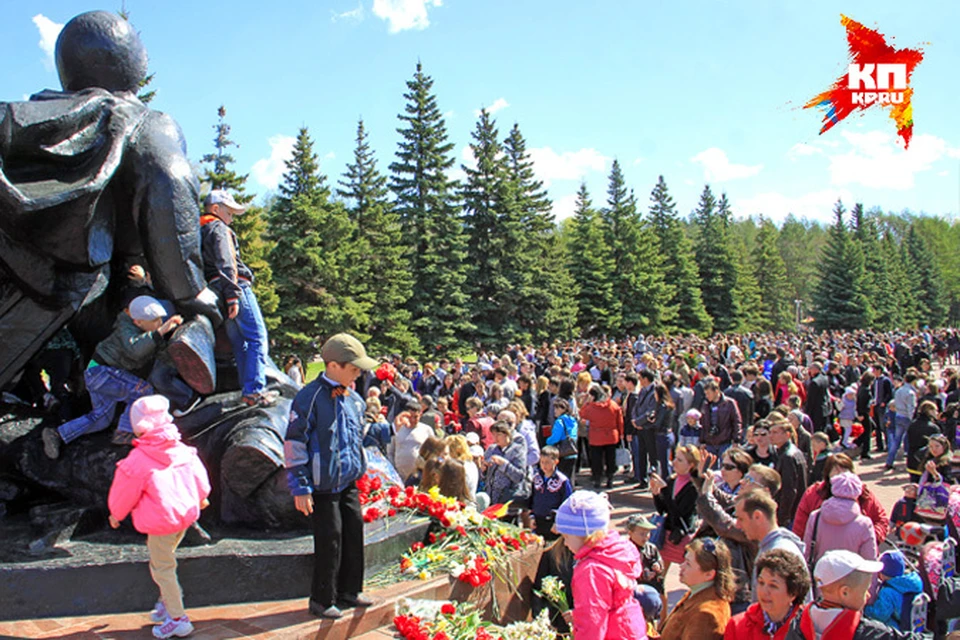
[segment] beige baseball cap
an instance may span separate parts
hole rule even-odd
[[[324,344],[321,350],[321,357],[326,362],[350,363],[364,370],[372,370],[378,366],[378,362],[368,356],[362,343],[354,337],[346,333],[340,333],[329,338]]]

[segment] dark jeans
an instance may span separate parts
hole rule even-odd
[[[871,437],[873,430],[873,424],[871,416],[866,416],[863,425],[864,431],[854,442],[854,444],[860,447],[861,457],[869,455],[871,443]]]
[[[595,483],[600,482],[604,476],[608,479],[612,479],[616,471],[616,454],[617,444],[599,446],[595,445],[590,447],[590,454],[592,475]],[[606,467],[606,472],[604,475],[604,464]]]
[[[314,532],[314,566],[310,599],[325,608],[336,603],[339,596],[354,596],[362,592],[364,571],[364,538],[363,523],[358,491],[354,482],[340,493],[328,494],[314,493],[314,511],[312,517]]]
[[[664,433],[658,433],[655,439],[659,469],[659,476],[664,479],[668,478],[670,474],[669,465],[669,455],[675,445],[675,437],[671,430]]]
[[[185,410],[189,407],[195,396],[193,389],[180,377],[176,367],[161,358],[156,361],[148,379],[149,383],[153,386],[155,392],[164,396],[168,399],[173,409]]]
[[[878,452],[884,448],[885,432],[881,425],[882,418],[886,411],[886,405],[881,406],[877,404],[874,408],[874,414],[873,419],[875,422],[874,432],[876,441],[876,448]]]
[[[576,486],[575,477],[576,479],[576,465],[578,458],[573,456],[561,458],[558,467],[561,472],[569,478],[572,487]]]
[[[656,433],[651,429],[641,429],[634,438],[639,440],[639,479],[643,482],[647,482],[648,474],[648,462],[650,468],[656,468],[657,462]]]

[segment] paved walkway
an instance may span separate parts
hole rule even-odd
[[[230,638],[284,639],[316,638],[320,623],[305,611],[306,599],[196,608],[189,609],[197,631],[190,637],[196,640],[218,640]],[[116,615],[0,622],[0,638],[35,638],[81,640],[107,638],[121,640],[150,638],[150,622],[146,614],[122,614]],[[866,462],[858,468],[859,475],[877,496],[888,512],[902,494],[901,486],[907,482],[903,463],[893,472],[883,472],[883,458],[875,455],[874,460]],[[638,511],[649,514],[654,511],[652,498],[649,492],[639,492],[630,485],[623,485],[619,478],[609,496],[615,508],[613,519],[614,526],[620,527],[628,516]],[[685,590],[677,578],[678,568],[672,566],[666,582],[671,606],[681,597]],[[380,630],[360,636],[364,640],[381,640],[394,636],[387,630]]]

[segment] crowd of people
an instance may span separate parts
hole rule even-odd
[[[952,483],[951,452],[957,443],[958,371],[957,332],[950,331],[876,332],[584,341],[538,348],[514,346],[501,355],[479,352],[475,363],[451,358],[424,363],[394,354],[357,380],[356,388],[367,400],[363,443],[384,453],[408,484],[433,487],[471,504],[509,503],[508,517],[553,541],[538,576],[557,575],[568,582],[573,603],[585,599],[583,613],[554,618],[561,630],[570,622],[577,637],[749,638],[818,637],[845,607],[861,612],[849,621],[855,637],[900,637],[899,615],[874,615],[880,595],[880,577],[863,583],[862,574],[883,576],[891,561],[880,552],[890,528],[890,517],[857,474],[856,462],[886,452],[886,474],[904,473],[920,485]],[[623,535],[609,530],[609,505],[602,491],[621,486],[652,496],[657,514],[632,516]],[[576,568],[597,562],[633,577],[638,616],[614,595],[596,588],[596,574],[580,590]],[[663,580],[674,564],[691,592],[668,613]],[[641,619],[642,630],[624,634],[622,625]]]

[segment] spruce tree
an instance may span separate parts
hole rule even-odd
[[[402,123],[398,131],[401,136],[395,160],[390,166],[391,176],[390,187],[395,197],[395,209],[400,216],[403,243],[408,252],[414,280],[413,293],[407,307],[411,312],[414,331],[423,347],[432,354],[465,346],[461,337],[473,332],[469,319],[465,238],[456,200],[457,183],[447,176],[454,162],[451,152],[454,146],[448,139],[445,123],[432,93],[433,79],[423,72],[419,61],[413,79],[407,82],[405,111],[397,116]]]
[[[820,259],[820,279],[814,292],[813,300],[815,311],[816,327],[821,330],[853,330],[865,328],[867,324],[867,309],[866,300],[863,293],[864,269],[863,257],[859,247],[853,240],[844,220],[845,209],[838,199],[834,209],[835,220],[829,231],[829,238]]]
[[[375,154],[369,145],[363,119],[358,122],[354,161],[347,166],[336,195],[350,202],[349,214],[354,226],[356,248],[360,258],[352,288],[352,295],[369,306],[369,323],[361,331],[370,336],[369,349],[375,353],[385,352],[415,353],[420,351],[418,341],[410,327],[411,314],[405,306],[411,297],[413,282],[402,241],[399,218],[388,199],[385,177],[378,170]]]
[[[939,266],[925,239],[917,232],[916,224],[911,224],[904,242],[906,253],[909,257],[908,270],[913,274],[913,281],[918,285],[909,292],[916,300],[920,324],[932,327],[941,327],[946,319],[948,310],[945,297],[945,293]]]
[[[612,274],[614,293],[621,305],[621,322],[620,333],[635,335],[639,333],[660,333],[676,319],[677,307],[668,305],[674,289],[665,282],[663,257],[656,234],[643,222],[637,209],[635,195],[627,189],[619,162],[615,158],[609,175],[607,207],[601,210],[607,244],[612,254],[614,269]]]
[[[881,318],[881,326],[888,324],[890,328],[908,328],[915,327],[918,323],[918,316],[917,301],[905,261],[906,247],[898,244],[891,230],[886,230],[881,240],[881,251],[887,264],[887,274],[890,285],[889,289],[892,299],[892,308],[889,322],[884,324]]]
[[[510,183],[510,193],[515,200],[514,206],[519,213],[524,236],[521,246],[523,255],[528,256],[529,264],[524,266],[530,279],[515,294],[518,301],[516,312],[519,324],[537,341],[573,338],[576,323],[577,305],[576,284],[568,269],[565,248],[560,239],[552,210],[552,203],[544,190],[542,182],[536,179],[533,163],[526,149],[526,143],[518,125],[514,124],[503,145],[507,163],[507,172]]]
[[[789,290],[786,268],[778,247],[778,232],[776,226],[769,220],[761,216],[756,241],[756,246],[753,252],[753,270],[760,294],[760,305],[757,311],[760,327],[763,331],[781,331],[794,329],[793,302],[789,297]]]
[[[788,297],[792,300],[800,300],[805,307],[810,306],[812,298],[812,292],[819,276],[818,263],[824,242],[823,231],[818,224],[811,224],[800,220],[793,214],[788,214],[781,226],[778,239],[778,248],[783,259],[787,274]]]
[[[884,329],[900,326],[896,319],[900,314],[894,293],[890,290],[889,263],[882,253],[875,216],[865,212],[862,203],[857,203],[851,211],[854,238],[857,243],[864,258],[865,271],[864,284],[864,295],[867,301],[868,313],[868,326]]]
[[[651,227],[658,240],[660,252],[663,257],[664,281],[673,288],[666,306],[676,308],[677,312],[676,318],[665,328],[686,332],[692,332],[702,335],[710,334],[712,327],[712,321],[703,304],[700,279],[692,245],[681,225],[674,202],[662,174],[651,193],[649,210]]]
[[[734,330],[740,321],[741,311],[736,297],[737,275],[736,257],[729,236],[729,208],[723,194],[720,208],[710,188],[707,184],[701,194],[698,206],[694,213],[694,221],[699,233],[696,248],[696,261],[700,275],[704,305],[707,312],[713,318],[714,331],[727,332]]]
[[[471,301],[471,320],[474,326],[473,342],[485,349],[502,347],[510,343],[529,340],[529,334],[523,337],[516,313],[517,292],[525,284],[518,281],[527,271],[516,262],[527,263],[527,258],[522,253],[522,233],[520,217],[507,172],[507,160],[500,143],[495,123],[486,109],[482,109],[470,145],[476,166],[461,165],[466,177],[461,194],[464,222],[467,239],[468,285]]]
[[[579,290],[578,303],[578,323],[583,334],[589,336],[616,335],[621,323],[621,305],[615,294],[613,277],[614,261],[606,242],[603,224],[597,211],[593,208],[586,185],[582,183],[578,192],[571,232],[571,247],[576,249],[570,256],[570,270]]]
[[[254,274],[253,290],[255,294],[268,330],[276,329],[279,321],[276,312],[279,301],[273,280],[273,272],[268,260],[272,245],[266,238],[266,223],[263,208],[251,205],[243,214],[235,217],[231,226],[238,239],[242,259]],[[229,190],[239,204],[251,203],[255,196],[244,192],[249,174],[239,174],[230,167],[235,164],[235,159],[229,151],[230,147],[238,146],[230,137],[231,126],[226,124],[226,108],[222,104],[218,109],[218,121],[215,126],[214,152],[206,154],[201,158],[201,163],[207,165],[201,179],[213,189]]]
[[[736,321],[735,330],[740,333],[754,332],[760,330],[763,324],[762,293],[750,257],[750,253],[743,238],[732,238],[731,242],[733,253],[735,257],[736,277],[734,292],[734,297],[737,301],[739,311]]]
[[[325,176],[319,173],[319,165],[308,130],[305,126],[299,131],[292,158],[285,162],[286,170],[270,216],[271,232],[276,243],[270,255],[280,299],[278,310],[282,322],[274,334],[276,342],[286,350],[297,352],[308,358],[317,353],[326,338],[338,332],[349,331],[363,341],[371,337],[362,330],[369,325],[369,303],[352,295],[361,261],[353,223],[341,202],[331,202]]]

